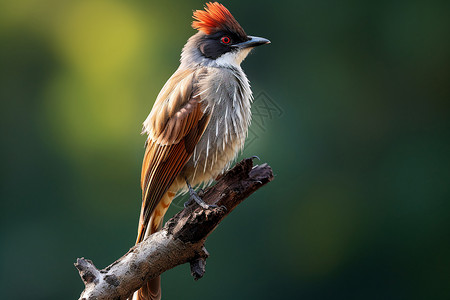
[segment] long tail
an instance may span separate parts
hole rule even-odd
[[[138,238],[136,243],[138,243],[144,239],[148,236],[158,231],[162,228],[163,218],[175,195],[175,193],[168,191],[164,195],[156,207],[151,216],[148,228],[145,232],[141,232],[142,230],[140,227],[138,230]],[[150,280],[143,285],[138,291],[133,294],[133,300],[161,300],[161,277],[159,276],[155,278]]]

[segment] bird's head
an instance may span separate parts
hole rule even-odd
[[[192,23],[192,27],[198,30],[198,33],[191,37],[183,49],[181,62],[189,65],[194,64],[198,64],[208,66],[231,67],[239,67],[241,63],[254,47],[270,43],[269,39],[247,35],[240,25],[227,9],[223,5],[216,2],[212,3],[206,3],[204,10],[196,10],[193,14],[194,21]]]

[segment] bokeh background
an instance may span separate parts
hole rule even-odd
[[[450,1],[275,1],[223,1],[249,34],[268,37],[273,43],[257,49],[243,64],[255,92],[254,120],[249,137],[251,141],[241,157],[256,155],[272,166],[277,178],[252,196],[230,215],[208,240],[206,245],[211,254],[204,279],[194,283],[187,264],[166,272],[163,277],[163,299],[450,299],[450,104]],[[163,84],[177,68],[181,48],[194,31],[190,26],[192,10],[202,8],[204,1],[6,0],[0,2],[0,121],[1,127],[0,288],[3,299],[76,299],[84,287],[73,264],[77,257],[91,258],[97,266],[103,268],[126,252],[135,240],[140,203],[139,176],[145,138],[140,135],[141,126]],[[167,214],[174,215],[184,200],[177,200]]]

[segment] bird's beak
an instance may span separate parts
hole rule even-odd
[[[254,47],[262,45],[272,43],[267,39],[261,37],[249,36],[248,35],[249,40],[246,41],[241,43],[235,44],[234,47],[239,48],[241,49]]]

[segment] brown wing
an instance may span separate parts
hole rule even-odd
[[[173,182],[185,164],[191,156],[195,147],[203,133],[209,121],[209,115],[204,114],[198,93],[196,85],[196,74],[195,70],[178,71],[171,77],[163,88],[155,103],[149,117],[144,124],[145,129],[149,135],[147,141],[141,176],[141,184],[143,195],[138,234],[138,242],[142,241],[148,225],[150,217],[156,206]]]

